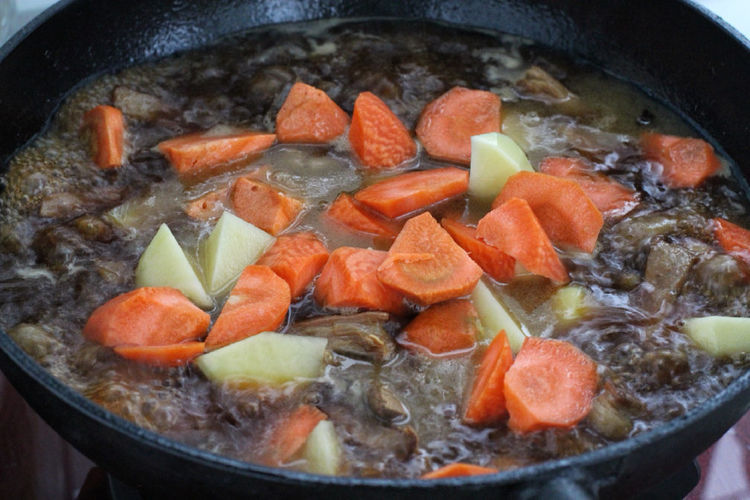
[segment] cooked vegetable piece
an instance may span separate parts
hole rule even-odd
[[[475,345],[477,337],[481,334],[481,324],[477,311],[469,300],[453,300],[433,305],[420,313],[403,329],[398,341],[400,345],[430,355],[444,355],[450,353],[472,349]]]
[[[512,351],[507,339],[505,332],[501,330],[495,337],[484,354],[474,380],[471,392],[464,411],[463,420],[471,425],[490,425],[496,422],[507,414],[504,392],[504,381],[505,375],[513,362]]]
[[[118,86],[113,89],[112,96],[114,107],[120,110],[126,115],[133,118],[141,120],[154,120],[159,114],[170,111],[170,107],[159,98],[153,95],[137,91],[124,86]]]
[[[352,197],[345,193],[341,193],[326,211],[326,215],[334,220],[350,229],[367,234],[389,238],[395,238],[397,231],[394,224],[366,211],[357,204]]]
[[[100,167],[107,169],[121,166],[123,162],[125,125],[122,113],[119,109],[105,105],[98,105],[84,114],[84,126],[90,129],[92,150],[94,162]]]
[[[502,190],[491,206],[495,209],[511,198],[519,198],[526,201],[551,241],[562,246],[574,247],[587,252],[593,252],[598,235],[603,225],[603,218],[601,213],[577,183],[570,180],[535,172],[519,172],[508,179]]]
[[[203,178],[221,171],[220,167],[228,163],[261,153],[270,147],[276,140],[275,134],[270,134],[254,132],[243,132],[223,135],[216,135],[209,133],[195,133],[178,137],[161,142],[157,146],[160,152],[166,156],[174,168],[179,178],[184,181],[190,181]]]
[[[486,285],[480,280],[471,294],[471,299],[479,315],[480,320],[484,328],[484,334],[485,338],[493,338],[500,331],[504,331],[513,352],[517,353],[527,335],[521,330],[504,305]]]
[[[682,329],[699,347],[714,356],[728,356],[739,353],[750,352],[750,318],[719,316],[709,316],[698,318],[691,318],[686,320]]]
[[[572,180],[578,184],[601,213],[608,216],[624,215],[638,204],[638,197],[636,193],[603,174],[599,174],[591,171],[582,160],[574,158],[549,157],[543,160],[539,166],[539,171],[543,173]]]
[[[476,228],[467,226],[457,221],[448,218],[444,218],[440,221],[442,226],[451,236],[486,273],[495,280],[502,282],[508,282],[512,280],[515,274],[515,259],[509,255],[504,253],[498,249],[485,243],[477,238],[476,233]]]
[[[290,90],[276,117],[276,132],[279,142],[294,143],[327,143],[344,133],[349,123],[349,116],[324,92],[314,87],[301,82],[296,82]]]
[[[279,466],[287,462],[300,451],[317,425],[328,418],[325,414],[313,406],[307,405],[301,405],[275,424],[266,442],[262,460],[266,465]]]
[[[550,428],[571,428],[588,415],[598,385],[597,364],[576,347],[565,341],[527,337],[515,360],[505,375],[504,390],[507,408],[510,416],[508,424],[511,429],[517,432],[524,433]]]
[[[418,304],[427,305],[466,295],[474,288],[482,273],[481,269],[435,220],[428,211],[408,220],[392,245],[385,260],[378,268],[377,275],[381,282],[403,293]]]
[[[511,198],[484,216],[479,222],[477,228],[477,234],[478,238],[512,256],[530,272],[546,277],[556,282],[565,283],[569,281],[568,275],[548,237],[526,200],[515,198]]]
[[[326,475],[336,475],[339,471],[342,459],[342,452],[333,423],[329,420],[322,420],[316,426],[310,434],[307,439],[302,450],[302,457],[307,461],[304,467],[307,472]]]
[[[322,338],[300,336],[267,332],[262,332],[199,356],[195,361],[207,378],[215,382],[254,380],[278,385],[298,379],[313,379],[321,375],[323,368],[323,362],[327,341]]]
[[[745,229],[722,218],[716,218],[712,220],[714,237],[722,248],[744,265],[745,273],[750,276],[750,230]]]
[[[501,102],[499,96],[487,91],[469,89],[456,86],[428,104],[422,112],[416,130],[416,134],[428,154],[434,158],[466,165],[470,164],[471,152],[471,136],[501,131]]]
[[[368,167],[392,167],[400,164],[414,157],[417,151],[416,144],[405,127],[398,118],[381,99],[369,92],[361,92],[355,101],[348,138],[354,152],[363,164]]]
[[[279,327],[285,318],[291,302],[290,290],[288,284],[268,267],[259,265],[250,265],[245,268],[238,279],[206,339],[206,348],[211,350],[261,332],[274,330]]]
[[[185,208],[186,214],[193,219],[204,220],[209,220],[220,217],[229,205],[229,198],[230,188],[224,188],[209,192],[198,198],[189,202]]]
[[[282,193],[262,182],[246,178],[240,178],[235,183],[231,191],[230,197],[233,209],[237,216],[274,236],[288,227],[294,220],[302,209],[302,203],[298,200]]]
[[[458,477],[491,474],[498,473],[497,469],[470,464],[457,462],[445,466],[425,474],[420,477],[423,479],[437,479],[453,477]]]
[[[444,167],[435,169],[410,172],[380,181],[361,190],[355,194],[354,199],[366,206],[388,217],[394,218],[464,193],[467,189],[469,175],[468,171],[453,167]]]
[[[559,321],[564,322],[574,321],[581,318],[586,312],[588,308],[586,304],[586,292],[583,287],[576,285],[568,285],[557,290],[551,300],[553,312]]]
[[[523,151],[513,139],[506,135],[499,133],[489,133],[471,137],[471,152],[470,173],[468,191],[471,196],[486,202],[490,202],[500,193],[508,178],[520,171],[534,171]]]
[[[674,188],[687,188],[699,186],[709,177],[720,169],[721,164],[711,145],[702,139],[689,138],[653,133],[645,133],[641,138],[641,143],[645,156],[662,164],[661,180],[668,186]]]
[[[199,355],[203,354],[205,345],[203,342],[184,342],[176,344],[152,346],[118,346],[114,347],[114,351],[122,357],[130,360],[152,365],[172,367],[178,366],[186,364]]]
[[[224,212],[209,236],[202,245],[201,255],[208,293],[216,294],[232,283],[245,267],[255,262],[259,257],[275,240],[272,236],[251,224],[228,212]]]
[[[270,267],[275,273],[286,281],[290,288],[292,299],[296,298],[303,294],[315,277],[321,270],[328,258],[329,252],[317,236],[309,232],[304,232],[280,236],[272,246],[262,255],[256,264]]]
[[[387,258],[387,252],[350,247],[341,247],[332,252],[319,277],[316,284],[314,294],[316,300],[325,307],[339,308],[344,307],[364,308],[389,312],[396,314],[402,314],[406,311],[402,294],[383,285],[378,278],[377,273],[378,266]]]
[[[142,287],[115,297],[97,308],[88,319],[83,329],[83,337],[103,345],[112,347],[122,345],[144,346],[167,345],[197,339],[204,334],[210,324],[210,316],[191,303],[181,292],[173,288],[163,287]]]
[[[399,421],[403,422],[408,418],[409,414],[408,410],[401,400],[384,384],[379,381],[374,381],[371,385],[367,392],[367,403],[369,407],[378,419],[386,424],[392,424]]]
[[[141,256],[135,271],[135,284],[139,287],[171,287],[177,289],[199,306],[205,309],[210,309],[213,305],[213,300],[206,292],[198,276],[181,247],[166,224],[161,224],[157,232]]]

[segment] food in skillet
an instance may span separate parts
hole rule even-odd
[[[13,159],[2,196],[2,325],[24,349],[57,376],[95,402],[141,426],[203,449],[251,462],[327,474],[427,478],[492,472],[584,452],[637,434],[678,416],[716,393],[747,368],[750,345],[750,226],[745,195],[713,148],[657,103],[583,65],[575,65],[524,40],[435,25],[368,22],[258,30],[220,45],[100,78],[71,95],[47,131]],[[652,124],[638,124],[638,116],[653,116]]]

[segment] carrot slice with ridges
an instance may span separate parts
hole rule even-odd
[[[697,187],[720,168],[721,164],[711,145],[701,139],[689,138],[652,133],[645,133],[641,138],[641,145],[647,158],[660,162],[663,168],[661,179],[667,186],[674,188],[680,188]]]
[[[297,82],[291,88],[276,117],[276,133],[280,142],[295,143],[326,143],[344,133],[349,123],[349,117],[326,93],[319,89],[301,82]]]
[[[528,203],[524,199],[512,198],[484,216],[479,222],[477,228],[477,237],[488,244],[513,257],[532,273],[544,276],[556,282],[565,283],[569,281],[569,277],[552,244]]]
[[[207,349],[214,349],[265,331],[273,331],[284,321],[291,302],[290,288],[287,282],[277,275],[268,266],[250,265],[244,269],[226,301],[219,315],[205,340]]]
[[[504,330],[501,330],[494,338],[487,350],[484,354],[476,375],[463,417],[464,422],[475,425],[487,425],[495,423],[507,414],[504,392],[504,381],[505,375],[513,362],[512,351]]]
[[[416,316],[404,329],[398,339],[399,344],[407,348],[414,349],[429,355],[439,355],[459,351],[466,351],[474,347],[481,328],[478,313],[470,301],[466,300],[453,300],[444,303],[434,304]]]
[[[459,462],[457,462],[445,466],[425,474],[420,477],[423,479],[434,479],[480,475],[498,473],[497,469]]]
[[[328,259],[329,253],[324,244],[313,233],[306,232],[280,236],[255,264],[269,267],[289,284],[292,298],[300,296],[321,270]]]
[[[392,167],[400,164],[416,155],[416,144],[403,124],[381,99],[369,92],[361,92],[355,101],[351,124],[348,137],[353,150],[363,164],[368,167]]]
[[[601,213],[577,183],[573,181],[537,172],[520,172],[510,177],[492,205],[493,209],[512,198],[518,198],[526,200],[551,241],[558,245],[575,247],[587,252],[593,252],[598,235],[603,225],[603,218]]]
[[[273,426],[272,430],[265,443],[265,449],[262,455],[262,462],[271,466],[281,466],[299,452],[318,423],[327,419],[327,415],[312,405],[301,405],[292,412],[281,419]]]
[[[439,159],[466,165],[470,163],[471,151],[470,137],[476,135],[501,131],[501,102],[498,96],[488,91],[474,90],[461,87],[454,87],[427,105],[422,112],[416,130],[417,136],[430,156]]]
[[[515,274],[515,259],[511,256],[490,245],[478,239],[476,235],[476,229],[449,218],[443,218],[440,223],[450,235],[487,274],[494,279],[501,282],[508,282],[512,280]]]
[[[156,346],[118,346],[114,347],[114,351],[123,358],[134,361],[151,365],[173,367],[186,364],[191,360],[204,352],[205,346],[204,342],[186,342],[176,344]]]
[[[382,251],[349,247],[341,247],[332,252],[317,281],[314,293],[315,299],[321,304],[327,307],[353,307],[384,311],[396,314],[404,314],[405,308],[402,295],[394,290],[383,285],[378,279],[376,272],[379,265],[386,259],[387,253]]]
[[[238,217],[273,235],[277,234],[287,228],[294,220],[302,209],[302,203],[298,200],[282,193],[265,183],[250,178],[240,178],[235,182],[230,195],[233,210]]]
[[[326,211],[326,215],[340,224],[350,229],[367,234],[384,237],[390,239],[395,238],[397,231],[394,224],[366,211],[357,204],[352,197],[342,192]]]
[[[99,167],[107,169],[121,166],[123,161],[124,143],[124,120],[122,112],[118,109],[108,105],[100,105],[93,108],[84,114],[84,125],[90,129],[92,134],[92,148],[94,155],[94,161]]]
[[[469,294],[483,273],[481,269],[435,220],[428,211],[408,220],[389,250],[387,259],[378,267],[378,278],[385,284],[403,293],[418,304],[427,305]]]
[[[130,345],[140,346],[147,345],[162,345],[175,344],[201,337],[209,326],[210,316],[195,305],[176,289],[167,287],[142,287],[115,297],[99,307],[91,314],[82,332],[85,338],[107,346]]]
[[[354,199],[368,207],[388,217],[394,218],[461,194],[467,191],[469,176],[468,171],[453,167],[435,169],[406,173],[378,182],[359,191],[354,195]]]
[[[558,340],[527,337],[515,360],[505,375],[504,388],[506,403],[510,418],[508,424],[512,430],[523,433],[550,428],[572,428],[589,413],[598,383],[597,366],[595,362],[570,343]]]

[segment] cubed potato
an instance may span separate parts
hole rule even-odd
[[[332,422],[328,420],[319,422],[307,439],[302,452],[303,457],[306,461],[305,470],[311,473],[327,475],[336,475],[340,467],[342,452],[334,426]]]
[[[682,330],[701,348],[714,356],[724,356],[746,352],[750,352],[750,318],[717,316],[686,319]]]
[[[485,284],[480,280],[471,295],[472,301],[479,315],[484,331],[486,337],[493,338],[500,330],[504,330],[508,339],[510,346],[515,354],[519,351],[526,335],[517,324],[510,314],[505,306]]]
[[[579,319],[586,314],[588,307],[586,303],[586,292],[584,288],[574,285],[569,285],[560,288],[556,291],[551,300],[552,308],[559,322],[571,322]]]
[[[471,196],[486,202],[491,202],[498,194],[510,176],[522,170],[534,171],[524,152],[510,137],[501,133],[493,132],[471,137],[471,150],[470,173],[468,192]]]

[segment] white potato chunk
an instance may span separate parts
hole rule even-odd
[[[327,475],[336,475],[340,467],[342,452],[332,421],[326,420],[319,422],[307,439],[302,452],[306,462],[305,470],[311,473]]]
[[[552,308],[559,322],[571,322],[579,319],[587,312],[588,308],[586,301],[586,292],[584,288],[576,285],[570,285],[559,288],[551,299]]]
[[[492,339],[500,330],[504,330],[508,339],[511,349],[515,354],[519,351],[526,335],[519,327],[508,311],[506,307],[484,283],[480,280],[477,284],[471,295],[471,299],[477,311],[484,330],[485,336]]]
[[[750,318],[717,316],[686,319],[682,330],[701,348],[714,356],[723,356],[746,352],[750,352]]]
[[[510,176],[522,170],[534,171],[524,152],[513,139],[501,133],[493,132],[471,137],[471,150],[470,173],[468,192],[471,196],[486,202],[491,202],[498,194]]]

